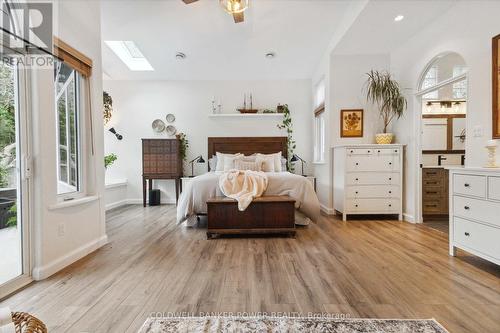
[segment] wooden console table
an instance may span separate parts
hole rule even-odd
[[[142,176],[143,188],[143,206],[146,207],[147,190],[153,189],[153,180],[174,180],[176,188],[176,201],[178,200],[180,183],[180,179],[183,173],[182,160],[180,156],[180,141],[177,139],[142,139],[142,158],[143,172]]]

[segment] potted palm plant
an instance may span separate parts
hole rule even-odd
[[[388,127],[392,120],[395,118],[399,119],[403,114],[407,108],[407,101],[401,91],[399,84],[393,79],[389,73],[376,71],[373,70],[367,73],[368,78],[366,84],[366,94],[368,102],[370,102],[378,105],[381,117],[384,124],[383,132],[376,135],[376,144],[391,144],[394,138],[394,134],[387,132]]]

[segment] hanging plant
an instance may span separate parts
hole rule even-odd
[[[180,141],[180,145],[179,150],[181,159],[184,161],[186,161],[187,157],[187,151],[189,146],[189,142],[187,139],[186,134],[185,134],[181,132],[181,133],[176,134],[177,139]]]
[[[103,111],[104,125],[105,125],[111,120],[113,109],[113,105],[112,107],[113,102],[112,98],[105,90],[103,93],[103,104],[104,108]]]
[[[283,110],[283,119],[282,123],[277,125],[278,128],[286,130],[287,136],[287,148],[288,152],[287,169],[292,172],[294,171],[294,166],[291,162],[292,157],[293,157],[296,146],[296,142],[293,138],[293,125],[291,116],[290,111],[287,104],[282,105],[278,105],[278,109]]]

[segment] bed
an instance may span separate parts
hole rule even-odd
[[[305,177],[287,172],[268,172],[267,176],[269,181],[264,196],[288,196],[295,200],[295,223],[299,225],[306,225],[317,220],[320,215],[320,205],[312,184]],[[218,184],[220,173],[209,170],[207,173],[193,178],[180,196],[177,208],[177,223],[186,222],[188,226],[196,225],[198,215],[207,215],[207,201],[212,198],[223,196]],[[287,159],[287,137],[209,137],[208,142],[208,154],[209,158],[218,152],[227,154],[242,153],[246,155],[251,155],[256,153],[269,154],[282,152],[283,157]]]

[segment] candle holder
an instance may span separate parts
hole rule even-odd
[[[490,140],[487,144],[485,148],[488,150],[488,161],[486,167],[489,168],[498,168],[500,167],[496,162],[496,158],[497,142],[493,140]]]

